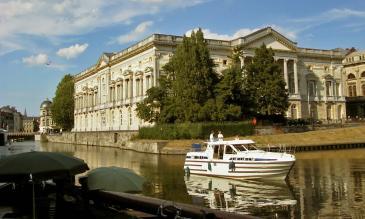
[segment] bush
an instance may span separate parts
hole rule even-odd
[[[287,125],[290,126],[301,126],[308,125],[312,122],[311,121],[307,119],[308,120],[302,119],[290,119],[287,121]]]
[[[224,122],[194,123],[189,123],[167,124],[159,124],[152,127],[143,127],[139,129],[138,138],[143,139],[161,139],[165,140],[174,139],[207,139],[213,129],[217,133],[220,129],[226,138],[227,137],[238,135],[244,136],[253,134],[253,126],[247,121],[245,122]]]
[[[283,124],[287,123],[287,118],[286,118],[282,115],[264,115],[258,114],[255,116],[258,122],[258,125],[270,125],[279,124]]]

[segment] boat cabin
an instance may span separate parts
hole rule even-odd
[[[210,154],[213,159],[224,159],[225,156],[229,156],[235,155],[242,152],[253,151],[259,151],[259,149],[255,146],[255,142],[251,140],[236,140],[232,141],[225,141],[207,142],[207,147],[206,151]]]

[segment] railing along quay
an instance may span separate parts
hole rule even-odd
[[[267,151],[279,152],[283,152],[283,151],[291,153],[294,152],[314,151],[329,150],[353,149],[356,148],[365,148],[365,142],[357,142],[353,143],[333,143],[317,145],[299,145],[295,146],[291,145],[266,145],[268,146],[260,145],[259,147]]]
[[[38,134],[34,132],[8,132],[7,135],[8,140],[21,141],[26,140],[24,139],[29,140],[34,139],[35,134]]]
[[[7,135],[9,137],[24,137],[29,136],[33,136],[37,133],[31,132],[8,132]]]

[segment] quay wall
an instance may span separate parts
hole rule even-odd
[[[139,132],[133,131],[107,131],[105,132],[65,132],[61,134],[47,135],[42,136],[42,138],[36,138],[42,141],[46,141],[58,143],[77,144],[90,146],[111,147],[122,149],[133,150],[139,152],[159,154],[181,154],[187,152],[180,152],[180,150],[175,151],[167,150],[163,151],[167,141],[146,141],[132,140],[133,138]]]

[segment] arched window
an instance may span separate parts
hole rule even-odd
[[[365,84],[363,84],[361,88],[362,88],[362,95],[365,96]]]
[[[291,115],[292,119],[297,119],[297,109],[295,104],[294,104],[292,105],[291,106]]]
[[[348,80],[351,80],[356,79],[355,75],[351,73],[348,75]]]
[[[365,72],[364,70],[361,74],[361,77],[364,78],[365,78]]]
[[[329,105],[327,107],[327,120],[331,120],[332,118],[332,107],[333,106]]]
[[[356,84],[349,84],[348,87],[348,96],[350,97],[357,96],[356,91]]]

